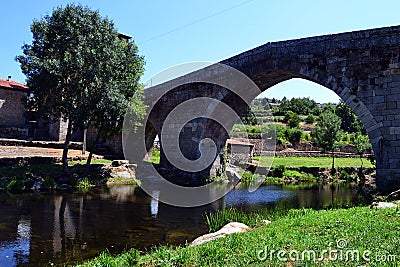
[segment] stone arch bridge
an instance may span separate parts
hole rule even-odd
[[[400,188],[400,26],[365,30],[268,43],[219,62],[239,70],[246,75],[263,91],[281,82],[294,78],[300,78],[317,83],[333,91],[347,103],[359,117],[369,136],[376,159],[377,177],[376,181],[379,190],[384,191]],[[179,86],[167,92],[166,88],[174,84],[178,79],[189,80],[196,76],[195,72],[152,87],[145,90],[145,103],[153,105],[142,132],[145,136],[146,149],[150,149],[155,136],[160,133],[163,127],[175,127],[164,123],[169,113],[178,105],[190,99],[205,97],[217,99],[231,107],[239,114],[243,112],[249,101],[241,99],[237,94],[220,86],[195,83],[188,84],[178,82]],[[203,117],[187,124],[181,131],[179,144],[182,154],[191,161],[200,157],[199,144],[201,139],[210,138],[216,143],[218,153],[227,139],[226,131],[219,129],[218,124]],[[164,154],[161,146],[161,166],[166,170],[174,170],[174,166]],[[258,92],[243,92],[250,101],[257,96]],[[147,150],[136,151],[138,158],[142,159]],[[216,74],[210,71],[209,76]]]

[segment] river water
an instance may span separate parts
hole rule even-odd
[[[71,264],[95,257],[102,251],[107,250],[112,253],[119,253],[126,249],[133,247],[141,250],[148,249],[153,246],[165,244],[184,244],[207,232],[207,227],[204,220],[205,213],[222,209],[228,207],[234,207],[249,211],[257,209],[278,207],[289,208],[309,207],[318,209],[328,207],[333,204],[351,205],[359,199],[352,185],[330,186],[317,185],[302,187],[274,186],[263,186],[251,194],[246,188],[238,187],[230,192],[223,198],[208,205],[194,208],[178,208],[161,203],[149,197],[139,188],[132,186],[116,186],[96,189],[88,193],[11,195],[6,193],[0,193],[0,266],[39,266],[57,264]]]

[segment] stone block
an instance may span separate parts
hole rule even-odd
[[[397,101],[388,101],[386,104],[386,108],[389,109],[397,109]],[[388,98],[390,99],[389,96]]]

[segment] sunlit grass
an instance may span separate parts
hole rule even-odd
[[[377,210],[372,210],[368,207],[357,207],[348,209],[324,210],[317,211],[309,209],[291,210],[285,215],[276,218],[268,225],[256,227],[253,231],[239,234],[233,234],[201,245],[176,247],[166,246],[157,247],[143,254],[133,249],[125,253],[115,256],[104,253],[97,258],[86,263],[81,266],[332,266],[398,266],[398,258],[400,254],[400,239],[398,233],[400,226],[399,211],[395,209]],[[285,261],[279,260],[275,252],[274,257],[260,258],[265,249],[276,252],[282,250],[286,252],[313,250],[320,256],[324,250],[328,250],[359,251],[360,255],[365,251],[371,251],[366,261],[361,256],[357,259],[347,261],[338,259],[334,261],[323,256],[320,261],[315,262],[307,259],[294,261],[289,259]],[[381,255],[396,255],[395,259],[383,261],[378,260]]]
[[[159,164],[160,162],[160,150],[155,148],[153,148],[152,151],[152,157],[151,162],[155,164]]]
[[[330,168],[332,165],[332,158],[328,157],[298,157],[291,156],[287,157],[275,157],[272,166],[275,167],[281,165],[288,167],[313,167]],[[361,163],[360,158],[335,158],[335,167],[360,167]],[[260,161],[260,166],[268,165],[270,161],[270,157],[257,156],[253,158]],[[373,167],[370,161],[366,159],[363,159],[363,167]]]

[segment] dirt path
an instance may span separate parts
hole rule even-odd
[[[36,156],[47,157],[61,157],[62,155],[62,149],[47,148],[37,147],[32,147],[12,146],[0,146],[0,158],[5,158],[28,157]],[[71,157],[86,157],[90,154],[87,152],[83,155],[81,150],[75,150],[69,149],[68,156]]]

